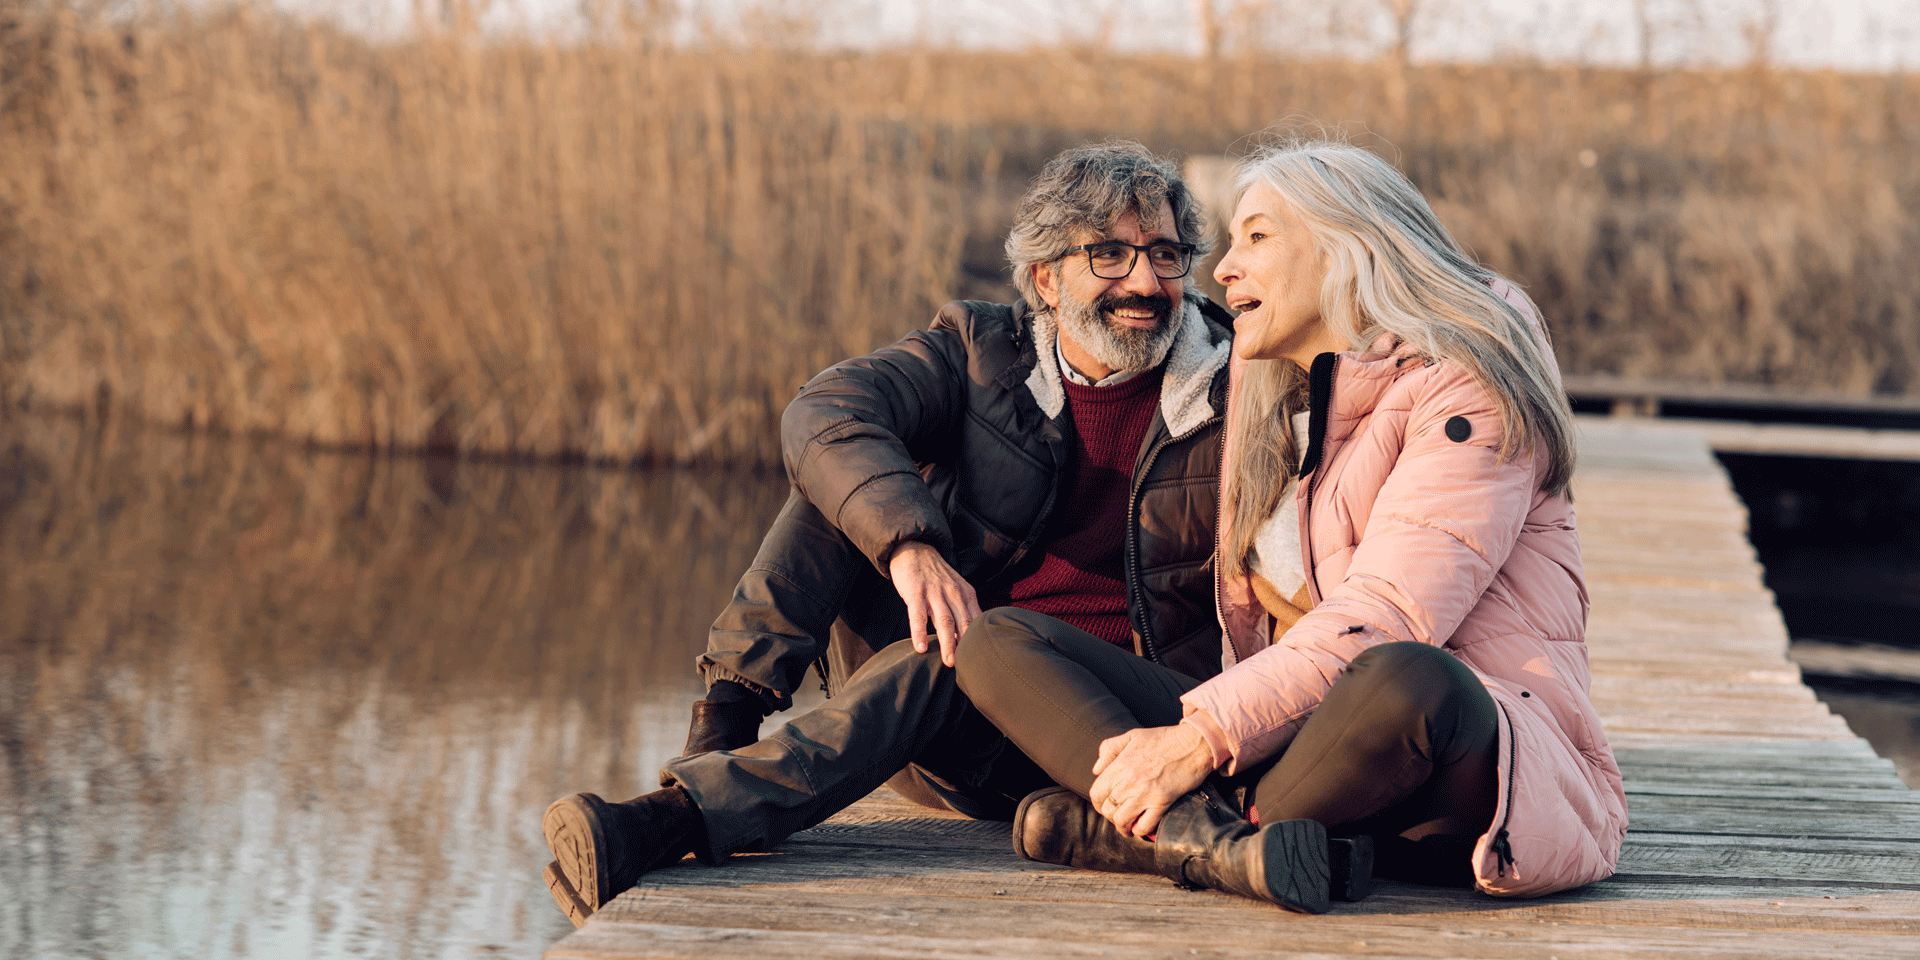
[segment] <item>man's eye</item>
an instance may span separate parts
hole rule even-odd
[[[1125,259],[1127,251],[1123,248],[1112,246],[1095,247],[1091,252],[1093,259],[1100,263],[1117,263]]]

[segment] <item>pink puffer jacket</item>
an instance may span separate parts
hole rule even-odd
[[[1539,896],[1611,876],[1628,823],[1621,776],[1588,695],[1590,672],[1583,639],[1588,606],[1571,503],[1540,493],[1532,459],[1504,460],[1497,453],[1502,427],[1491,398],[1455,365],[1395,354],[1386,340],[1366,354],[1340,354],[1335,363],[1321,455],[1302,488],[1301,533],[1313,609],[1276,641],[1265,635],[1267,620],[1245,579],[1220,583],[1227,671],[1184,696],[1188,718],[1230,770],[1282,752],[1351,660],[1373,644],[1405,640],[1443,645],[1478,675],[1499,708],[1499,804],[1493,823],[1473,849],[1478,889],[1498,896]],[[1471,429],[1463,440],[1449,438],[1448,422],[1463,417]]]

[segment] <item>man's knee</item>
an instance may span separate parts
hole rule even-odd
[[[1046,643],[1042,622],[1051,619],[1044,615],[1013,607],[997,607],[974,619],[956,647],[955,665],[964,686],[969,675],[977,675],[987,665],[1002,661],[1006,650],[1011,647]]]
[[[833,696],[837,700],[856,695],[861,688],[866,688],[871,696],[874,686],[896,692],[885,697],[913,693],[924,695],[954,684],[954,671],[943,665],[935,644],[924,654],[915,650],[910,640],[903,639],[890,644],[875,654],[848,677]]]

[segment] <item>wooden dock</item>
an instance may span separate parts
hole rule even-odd
[[[1526,902],[1396,884],[1321,916],[1300,916],[1225,895],[1178,889],[1162,879],[1099,874],[1027,863],[1011,853],[1006,825],[939,816],[882,792],[770,853],[707,868],[689,861],[655,872],[545,954],[561,958],[1094,957],[1324,956],[1542,958],[1717,957],[1920,958],[1920,797],[1813,697],[1786,656],[1787,634],[1744,535],[1745,512],[1699,434],[1649,421],[1584,419],[1576,502],[1593,605],[1588,638],[1595,675],[1593,695],[1625,773],[1633,823],[1616,877],[1577,891]]]

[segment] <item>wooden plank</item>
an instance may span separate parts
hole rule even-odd
[[[1791,837],[1826,840],[1868,837],[1920,836],[1920,808],[1911,804],[1846,800],[1759,800],[1741,797],[1680,796],[1638,793],[1629,795],[1629,819],[1634,829],[1660,833],[1711,834],[1725,837],[1748,836]]]
[[[1627,782],[1626,791],[1630,795],[1685,797],[1709,797],[1752,801],[1819,800],[1903,804],[1920,807],[1920,795],[1902,785],[1888,783],[1877,776],[1878,784],[1867,782],[1864,777],[1858,785],[1837,785],[1830,779],[1823,779],[1816,785],[1769,785],[1750,782],[1720,782],[1716,785],[1710,781],[1666,782],[1636,778]]]
[[[1596,673],[1590,687],[1591,696],[1621,701],[1654,698],[1663,698],[1674,701],[1691,696],[1717,701],[1723,699],[1770,705],[1782,703],[1819,705],[1819,701],[1812,691],[1784,671],[1764,680],[1755,680],[1750,677],[1728,678],[1629,677]]]
[[[1732,723],[1714,716],[1669,715],[1657,717],[1642,718],[1634,714],[1616,714],[1603,711],[1599,714],[1610,735],[1630,733],[1656,733],[1674,735],[1744,737],[1760,732],[1784,738],[1849,740],[1854,736],[1843,722],[1816,725],[1787,722],[1770,726],[1752,723]]]
[[[1623,768],[1642,765],[1686,765],[1690,767],[1764,769],[1771,764],[1787,767],[1824,770],[1830,766],[1853,766],[1861,763],[1882,765],[1891,771],[1891,763],[1879,757],[1865,741],[1856,740],[1843,744],[1812,746],[1765,739],[1731,740],[1709,752],[1693,747],[1652,747],[1614,750]]]
[[[1815,731],[1845,729],[1844,720],[1832,714],[1821,703],[1755,703],[1730,698],[1677,703],[1669,699],[1595,698],[1596,708],[1604,718],[1617,718],[1625,728],[1646,728],[1651,725],[1671,724],[1675,730],[1688,729],[1700,724],[1713,724],[1715,729],[1746,730],[1752,733],[1781,728],[1786,736],[1802,736]]]
[[[1692,744],[1710,747],[1726,741],[1747,739],[1747,734],[1708,731],[1662,730],[1616,730],[1609,728],[1607,732],[1610,744],[1616,748],[1635,748],[1681,744]],[[1858,738],[1850,734],[1844,735],[1837,734],[1827,737],[1807,737],[1793,738],[1803,743],[1842,746]],[[1781,742],[1792,742],[1783,737]]]
[[[1696,698],[1683,699],[1672,695],[1662,695],[1657,691],[1636,691],[1625,683],[1602,688],[1596,683],[1592,697],[1593,702],[1607,709],[1654,713],[1683,713],[1708,712],[1729,718],[1758,717],[1791,717],[1818,720],[1834,716],[1825,704],[1810,696],[1802,697],[1763,687],[1744,697],[1733,691],[1721,690]],[[1670,684],[1676,678],[1665,678]],[[1650,677],[1643,682],[1654,682]]]
[[[1874,763],[1863,762],[1829,766],[1807,763],[1780,764],[1760,769],[1747,769],[1719,766],[1708,763],[1662,765],[1635,763],[1622,759],[1620,765],[1630,792],[1641,787],[1671,787],[1676,789],[1689,785],[1745,790],[1761,790],[1771,787],[1818,790],[1823,787],[1858,789],[1883,789],[1897,794],[1904,787],[1888,779],[1894,768],[1889,761],[1874,757]]]
[[[1800,885],[1818,885],[1830,890],[1850,888],[1871,892],[1920,890],[1920,839],[1828,839],[1812,844],[1794,838],[1706,836],[1637,829],[1623,847],[1619,868],[1621,875],[1646,877],[1655,875],[1779,881]]]

